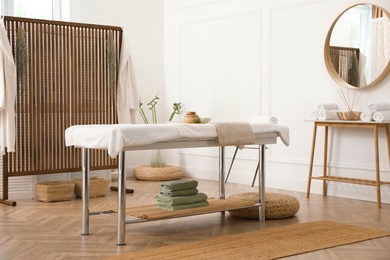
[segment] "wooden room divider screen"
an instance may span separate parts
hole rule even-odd
[[[64,135],[65,129],[72,125],[81,124],[117,124],[116,103],[117,70],[123,29],[119,27],[74,23],[10,17],[4,17],[5,25],[17,66],[17,95],[15,104],[16,116],[16,153],[7,153],[3,157],[3,203],[16,205],[16,203],[8,200],[8,177],[72,172],[81,171],[81,157],[80,150],[65,146]],[[117,167],[117,160],[109,158],[105,151],[94,151],[90,153],[91,170],[106,169],[112,169]]]
[[[353,86],[358,87],[359,77],[359,66],[360,52],[358,48],[342,47],[334,46],[330,46],[330,55],[333,66],[338,74],[344,81]]]

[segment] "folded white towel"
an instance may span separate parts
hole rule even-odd
[[[373,121],[373,113],[370,111],[363,111],[360,116],[360,119],[365,122]]]
[[[390,110],[386,111],[378,111],[373,114],[373,118],[375,122],[377,122],[390,121]]]
[[[323,110],[318,112],[318,120],[322,121],[325,120],[337,120],[339,119],[337,115],[338,110]]]
[[[278,121],[277,117],[273,116],[265,116],[259,115],[261,116],[253,116],[249,118],[248,122],[251,123],[272,123],[277,124],[278,122]]]
[[[379,111],[385,111],[390,110],[390,103],[373,103],[375,104],[370,104],[369,106],[369,110],[374,113],[374,112]]]
[[[325,104],[320,104],[317,106],[318,110],[336,110],[338,109],[337,104],[331,103],[323,103]]]

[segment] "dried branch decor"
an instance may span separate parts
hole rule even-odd
[[[108,34],[107,43],[107,61],[109,74],[110,84],[111,86],[115,86],[116,76],[116,48],[115,46],[113,33],[111,30]]]
[[[23,27],[19,26],[17,30],[16,43],[16,56],[17,76],[19,80],[20,78],[20,83],[22,87],[25,85],[27,78],[27,50],[26,37],[26,33]]]
[[[346,95],[342,89],[339,89],[339,93],[340,97],[347,109],[347,111],[353,111],[354,108],[361,96],[361,95],[356,96],[357,92],[355,91],[352,92],[354,93],[350,95],[350,91],[347,91]]]

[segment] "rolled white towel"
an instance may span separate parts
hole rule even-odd
[[[338,110],[323,110],[318,112],[318,120],[322,121],[325,120],[337,120],[339,119],[337,115]]]
[[[377,122],[390,121],[390,110],[386,111],[378,111],[373,114],[373,118],[375,122]]]
[[[386,111],[390,110],[390,103],[374,103],[369,105],[369,110],[373,113],[377,111]]]
[[[320,104],[317,106],[318,110],[336,110],[338,109],[337,104],[331,103],[323,103],[325,104]]]
[[[272,123],[277,124],[278,122],[277,117],[273,116],[265,116],[259,115],[261,116],[253,116],[249,118],[248,122],[251,123]]]
[[[318,115],[319,111],[317,110],[318,111],[313,111],[310,117],[311,120],[318,120]]]
[[[365,122],[373,121],[373,113],[370,111],[363,111],[360,116],[360,119]]]

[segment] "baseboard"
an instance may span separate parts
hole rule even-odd
[[[377,202],[376,191],[376,187],[372,186],[361,185],[333,182],[328,183],[328,196],[360,200],[373,202]],[[291,191],[302,192],[306,193],[307,187],[307,179],[279,178],[272,176],[266,176],[266,187],[271,188]],[[218,180],[218,171],[213,171],[201,170],[188,170],[187,177],[214,180]],[[251,185],[253,180],[253,174],[238,173],[236,172],[229,176],[228,182],[242,184]],[[390,204],[390,185],[383,185],[381,188],[381,197],[382,203]],[[312,180],[311,187],[311,194],[322,194],[322,181]],[[256,179],[255,186],[258,186],[258,179]]]
[[[131,168],[126,168],[126,178],[134,178],[134,172],[135,168],[133,167]],[[117,170],[113,170],[111,173],[111,180],[116,179],[117,181],[118,177],[118,172]]]
[[[36,195],[29,191],[30,192],[9,192],[9,195],[8,193],[9,200],[17,200],[34,199]]]

